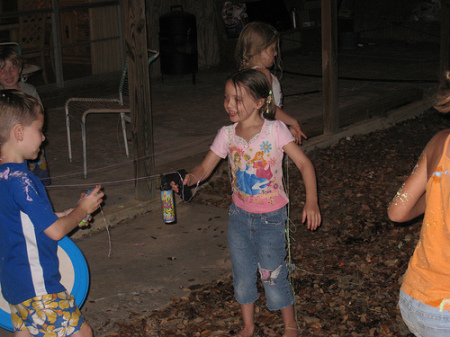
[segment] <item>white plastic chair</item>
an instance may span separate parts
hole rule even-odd
[[[125,122],[130,122],[130,116],[129,118],[130,108],[129,103],[124,101],[124,96],[128,96],[129,92],[127,64],[125,63],[122,73],[122,75],[119,86],[119,98],[113,98],[109,99],[101,98],[71,98],[67,100],[65,106],[67,136],[68,144],[69,160],[72,161],[72,153],[70,129],[70,120],[73,119],[80,123],[82,132],[83,154],[83,162],[84,176],[86,179],[87,173],[87,160],[86,137],[86,120],[88,115],[94,113],[102,113],[111,114],[115,113],[120,114],[122,130],[124,140],[124,144],[127,157],[129,157],[129,152],[127,140],[126,126]],[[159,52],[153,50],[149,50],[149,54],[148,63],[149,65],[155,61],[159,55]]]
[[[0,48],[3,47],[7,47],[11,48],[21,56],[22,54],[22,50],[20,46],[17,42],[3,42],[1,43],[0,44]]]

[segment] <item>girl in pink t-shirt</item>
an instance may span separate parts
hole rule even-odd
[[[262,72],[252,69],[245,69],[230,76],[226,81],[224,106],[233,124],[220,129],[209,152],[201,164],[185,176],[184,185],[198,184],[209,176],[221,159],[228,156],[229,160],[233,193],[228,232],[228,243],[230,249],[234,281],[235,297],[241,305],[244,327],[235,337],[250,337],[255,333],[254,317],[254,303],[258,298],[256,282],[259,270],[267,299],[267,305],[270,310],[281,310],[285,327],[284,337],[298,336],[296,321],[293,308],[294,298],[287,277],[286,258],[285,223],[287,219],[286,205],[288,201],[282,182],[282,161],[284,152],[291,158],[301,172],[306,190],[306,199],[302,219],[310,230],[315,230],[322,223],[318,205],[315,170],[311,162],[296,143],[294,138],[284,123],[272,119],[275,111],[270,83]],[[173,184],[173,189],[177,191],[178,187]]]

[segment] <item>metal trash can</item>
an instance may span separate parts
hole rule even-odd
[[[192,73],[193,82],[195,85],[195,75],[198,71],[198,61],[197,38],[196,19],[194,15],[184,11],[181,5],[171,6],[171,12],[161,16],[159,20],[160,31],[159,35],[161,72],[164,82],[164,74],[177,75],[182,75]]]

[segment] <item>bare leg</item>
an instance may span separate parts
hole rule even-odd
[[[283,336],[284,337],[298,337],[298,333],[297,324],[294,313],[293,305],[288,306],[288,307],[281,309],[282,316],[285,328],[285,332]]]
[[[244,328],[236,335],[234,337],[252,337],[255,329],[254,320],[254,303],[250,303],[248,304],[241,304],[241,308],[244,325]]]
[[[32,337],[30,333],[29,334],[28,330],[24,330],[22,331],[18,331],[14,332],[14,337]]]
[[[86,323],[84,323],[81,329],[77,333],[73,334],[73,337],[91,337],[93,336],[91,327]]]

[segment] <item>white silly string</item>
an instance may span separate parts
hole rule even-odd
[[[112,242],[109,227],[109,225],[106,219],[102,206],[99,203],[99,207],[104,220],[105,226],[107,232],[108,238],[109,248],[107,257],[110,258],[112,249]]]
[[[204,142],[211,139],[211,136],[207,136],[196,141],[184,144],[180,146],[155,153],[137,158],[136,159],[126,160],[124,162],[100,167],[99,168],[91,169],[88,172],[92,173],[93,172],[105,170],[131,164],[134,162],[136,162],[158,156],[159,155],[174,152],[177,150],[181,150],[184,148],[192,147],[193,145],[205,143]],[[51,179],[56,179],[74,176],[82,175],[83,174],[82,170],[77,172],[70,173],[64,175],[52,176]]]

